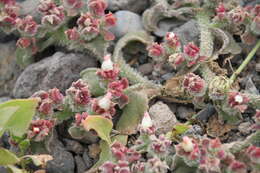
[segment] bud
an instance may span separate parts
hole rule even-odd
[[[172,32],[167,32],[169,33],[166,33],[165,39],[167,46],[175,50],[179,49],[181,45],[180,42],[180,40],[178,36]]]
[[[17,17],[19,12],[19,10],[18,6],[14,5],[5,5],[3,9],[0,10],[2,10],[0,16],[0,28],[4,30],[7,33],[9,33],[13,31],[14,29],[15,31],[15,26],[17,21]]]
[[[98,106],[103,109],[106,110],[108,110],[109,109],[111,104],[112,94],[111,93],[107,93],[103,98],[98,101]]]
[[[145,112],[141,123],[141,128],[146,129],[151,128],[153,126],[152,119],[151,120],[150,116],[148,112]]]
[[[183,53],[174,53],[176,54],[171,54],[173,55],[169,56],[169,61],[173,66],[175,69],[182,64],[183,64],[184,61],[185,63],[185,57]]]
[[[220,3],[216,9],[217,16],[220,20],[221,19],[225,18],[226,14],[226,9],[223,3]]]
[[[83,121],[88,117],[88,113],[86,112],[81,113],[83,114],[77,113],[75,116],[75,122],[77,126],[80,126],[82,122]]]
[[[231,172],[238,173],[247,173],[247,169],[245,164],[241,162],[235,160],[229,165],[229,169]]]
[[[233,92],[229,92],[228,97],[228,102],[229,106],[241,112],[242,114],[247,108],[247,103],[249,102],[249,98],[247,96],[235,91]]]
[[[107,4],[105,0],[88,0],[88,6],[91,13],[97,16],[103,16],[106,8],[107,8]]]
[[[239,7],[238,7],[234,9],[228,13],[228,17],[230,21],[234,24],[239,25],[243,23],[245,19],[248,15],[248,14],[243,8]]]
[[[32,120],[32,121],[29,128],[27,135],[28,138],[38,142],[39,141],[45,140],[44,139],[45,137],[49,135],[49,133],[54,126],[54,121],[50,120],[43,120],[39,119],[41,120]]]
[[[62,95],[59,89],[55,88],[54,88],[50,90],[49,91],[49,95],[51,100],[56,104],[61,104],[63,101],[64,96]]]
[[[188,43],[188,44],[184,46],[184,52],[188,57],[188,59],[192,59],[190,60],[197,59],[199,56],[200,48],[196,46],[193,42],[192,42]]]
[[[37,32],[38,28],[38,24],[34,21],[33,17],[28,15],[27,17],[26,15],[26,17],[22,19],[18,19],[17,22],[17,29],[21,32],[29,36],[34,36]]]
[[[31,39],[29,38],[23,37],[21,38],[17,41],[16,46],[17,46],[23,49],[28,48],[31,44]]]
[[[164,49],[161,44],[156,43],[152,43],[151,45],[147,47],[148,53],[149,56],[155,58],[156,58],[160,57],[164,55]]]
[[[68,40],[73,40],[74,41],[79,39],[80,37],[80,36],[76,28],[74,26],[74,28],[66,30],[65,33],[66,36]]]
[[[183,140],[180,144],[184,151],[187,152],[192,152],[194,148],[194,143],[193,145],[192,139],[188,138],[190,137],[185,136],[184,135]]]
[[[250,146],[247,150],[246,152],[252,162],[256,164],[260,164],[260,147],[252,146]]]
[[[119,69],[116,64],[114,64],[111,60],[111,55],[106,55],[104,58],[104,60],[101,66],[101,69],[97,71],[97,75],[98,75],[104,79],[107,80],[111,81],[116,80],[116,77],[117,79],[119,73]]]
[[[49,99],[45,99],[43,100],[42,100],[40,105],[38,109],[39,112],[46,115],[50,115],[53,111],[52,106],[52,101]]]
[[[114,65],[111,59],[111,55],[106,55],[104,58],[104,60],[101,66],[101,69],[104,70],[113,70],[114,66]]]
[[[194,74],[194,73],[191,73],[187,74],[184,78],[183,83],[183,87],[192,95],[199,97],[204,95],[206,91],[207,88],[206,83],[200,76]]]
[[[127,78],[122,78],[121,80],[115,81],[108,84],[108,88],[110,92],[111,92],[113,96],[118,97],[122,97],[120,96],[124,95],[123,90],[127,88],[129,86],[129,82],[128,82]]]
[[[105,25],[108,27],[114,26],[115,25],[117,20],[115,16],[114,17],[113,13],[109,12],[111,13],[106,14],[105,17]]]

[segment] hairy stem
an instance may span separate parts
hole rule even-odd
[[[234,81],[235,81],[237,77],[244,69],[250,61],[254,56],[256,52],[260,46],[260,40],[258,40],[257,44],[255,46],[251,51],[243,62],[239,67],[232,75],[233,76],[231,76],[229,81],[230,85],[231,86]]]

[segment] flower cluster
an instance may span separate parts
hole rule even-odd
[[[260,110],[258,110],[260,109],[256,110],[256,115],[255,113],[254,119],[256,123],[253,125],[253,129],[258,130],[260,130]]]
[[[15,1],[4,1],[3,3],[5,4],[2,9],[0,7],[1,12],[0,13],[0,28],[1,28],[6,32],[8,33],[13,31],[14,30],[15,30],[19,13],[19,7],[14,3],[10,3]]]
[[[89,11],[90,12],[82,13],[81,16],[78,18],[77,23],[78,27],[75,27],[71,29],[68,29],[65,33],[69,41],[70,40],[76,42],[74,43],[79,43],[83,41],[88,41],[94,38],[99,34],[103,35],[104,39],[107,40],[114,40],[114,36],[108,29],[116,24],[116,19],[112,13],[105,14],[105,9],[107,8],[107,4],[106,1],[102,0],[91,0],[87,3]]]
[[[249,98],[245,95],[235,91],[231,92],[229,92],[228,97],[228,103],[230,107],[242,113],[247,109],[247,103],[249,102]]]
[[[48,91],[49,92],[44,91],[40,91],[33,94],[31,97],[36,98],[38,98],[40,100],[37,109],[40,114],[47,115],[51,115],[55,109],[59,109],[62,103],[63,103],[63,99],[64,97],[59,90],[60,89],[55,88]]]
[[[97,72],[98,75],[104,79],[109,81],[113,81],[117,79],[119,74],[119,69],[117,65],[118,64],[114,64],[111,59],[111,55],[106,55],[104,58],[104,60],[101,66],[101,69],[98,71]]]
[[[84,4],[83,0],[63,0],[62,3],[63,1],[63,5],[64,7],[67,12],[68,16],[73,16],[77,15],[80,10],[83,6]]]
[[[200,77],[200,76],[194,74],[194,73],[190,73],[186,75],[185,76],[183,81],[183,85],[184,89],[186,89],[189,93],[190,94],[194,96],[200,97],[204,95],[206,91],[207,87],[205,80]]]
[[[200,56],[200,48],[196,46],[193,42],[189,42],[188,44],[183,46],[183,51],[181,51],[181,44],[180,40],[178,36],[172,32],[168,32],[164,38],[164,42],[160,44],[156,43],[149,44],[147,48],[149,56],[155,59],[155,61],[163,61],[168,60],[172,65],[175,68],[182,66],[182,65],[186,64],[187,67],[190,67],[205,60],[207,58],[203,56]]]
[[[75,122],[76,126],[80,126],[82,122],[83,121],[89,116],[87,112],[82,112],[84,113],[79,114],[81,113],[77,113],[75,116]]]
[[[120,143],[119,142],[115,142],[111,147],[111,150],[113,154],[117,161],[117,163],[114,163],[110,161],[105,162],[100,168],[102,172],[103,173],[123,173],[121,172],[127,173],[131,173],[131,164],[132,164],[140,159],[141,155],[136,151],[132,149],[130,149],[126,147]]]
[[[33,120],[30,125],[29,130],[27,134],[27,136],[29,139],[33,139],[35,141],[41,141],[47,136],[48,136],[51,130],[54,126],[54,121],[52,120],[44,120],[40,119],[38,120]]]
[[[49,28],[47,29],[51,29],[55,30],[64,22],[65,16],[64,10],[63,6],[57,6],[53,1],[49,0],[42,0],[38,7],[38,10],[43,16],[41,20],[42,27],[43,26]]]
[[[198,167],[201,171],[206,172],[217,172],[219,173],[227,171],[237,173],[245,173],[247,172],[247,168],[246,164],[240,161],[235,159],[235,156],[225,149],[225,148],[221,143],[218,138],[214,139],[203,138],[203,139],[198,140],[190,138],[186,136],[184,137],[183,138],[183,142],[175,146],[177,155],[183,159],[187,165],[192,166]]]

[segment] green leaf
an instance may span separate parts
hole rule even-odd
[[[33,57],[31,52],[30,52],[31,50],[19,48],[16,48],[15,55],[16,53],[16,58],[17,62],[20,66],[24,67],[32,63],[33,63]]]
[[[38,105],[38,100],[36,99],[16,99],[18,100],[13,100],[0,104],[0,135],[1,137],[4,132],[4,131],[8,130],[15,136],[21,137],[24,133],[26,133],[28,127],[35,113],[37,105]],[[16,111],[14,111],[14,108],[9,108],[11,107],[18,107]],[[13,111],[6,111],[9,109],[13,109]]]
[[[135,133],[138,125],[142,119],[143,116],[146,111],[147,111],[148,107],[148,99],[146,95],[140,92],[134,91],[129,91],[127,94],[129,98],[129,103],[124,107],[123,112],[117,124],[116,129],[117,130],[123,134],[125,134],[130,135]]]
[[[8,165],[7,168],[8,168],[8,172],[11,173],[27,173],[27,171],[20,169],[12,165]]]
[[[95,130],[98,134],[99,137],[107,142],[109,143],[107,144],[111,144],[110,133],[112,129],[113,125],[112,121],[102,116],[89,116],[83,121],[83,125],[86,130],[90,130],[91,129]]]
[[[60,121],[63,121],[68,119],[72,116],[74,115],[74,114],[69,107],[65,107],[62,111],[55,113],[56,114],[52,115]]]
[[[96,73],[98,69],[96,68],[88,68],[86,69],[80,73],[80,74],[84,81],[88,84],[91,94],[96,97],[101,96],[105,94],[106,90],[105,88],[107,84],[102,80],[100,78]]]
[[[1,155],[0,160],[0,165],[3,166],[15,164],[19,162],[21,160],[17,157],[16,156],[16,155],[7,150],[3,148],[0,148],[0,157]]]

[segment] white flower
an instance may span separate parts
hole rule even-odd
[[[111,95],[112,97],[111,93],[108,93],[108,94],[98,101],[98,103],[99,107],[100,107],[105,110],[108,110],[110,108],[111,102]]]
[[[113,62],[111,60],[111,55],[106,55],[104,58],[104,60],[101,66],[102,70],[113,70]]]
[[[191,139],[189,137],[185,136],[183,138],[183,142],[180,144],[185,152],[191,152],[193,150],[194,146],[194,144],[193,144]]]
[[[151,119],[148,113],[149,112],[145,112],[144,116],[141,123],[141,127],[145,129],[147,129],[153,126],[152,120]]]

